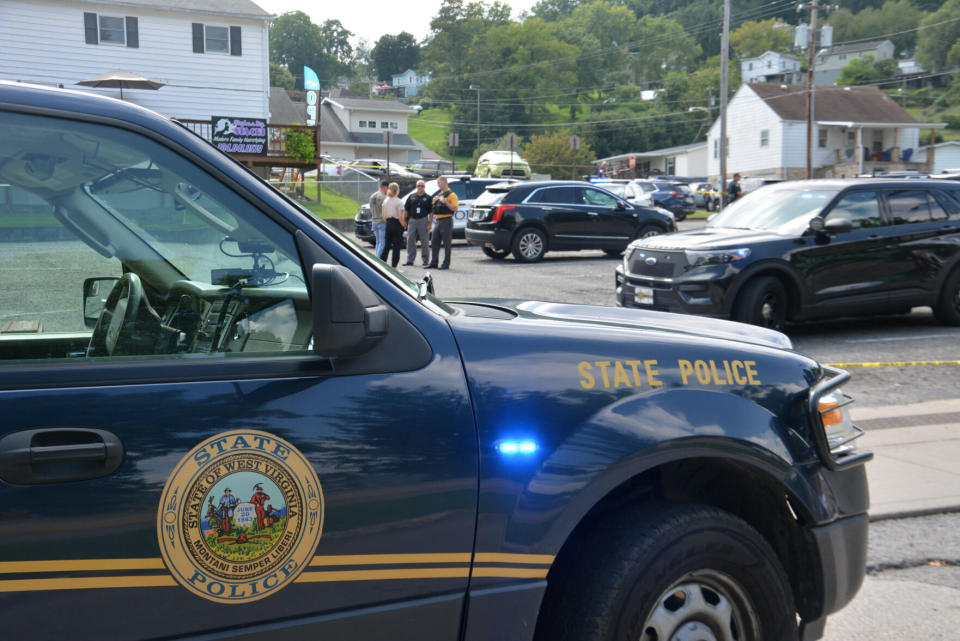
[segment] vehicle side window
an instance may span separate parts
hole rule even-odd
[[[906,224],[931,221],[930,210],[926,192],[921,190],[900,190],[887,192],[887,200],[891,212],[893,224]]]
[[[617,206],[618,202],[613,196],[595,189],[586,188],[582,190],[584,202],[588,205],[614,208]]]
[[[578,189],[571,187],[555,187],[541,190],[534,196],[533,201],[536,202],[552,204],[582,204],[583,202]]]
[[[467,199],[474,199],[480,196],[486,189],[488,183],[476,181],[471,181],[466,183],[467,189]]]
[[[458,200],[466,198],[466,187],[465,183],[457,181],[449,183],[449,187],[457,196]]]
[[[312,331],[312,314],[301,265],[292,236],[225,185],[168,148],[132,132],[110,126],[33,115],[0,113],[0,185],[0,233],[17,228],[0,247],[0,270],[6,277],[0,292],[0,363],[27,360],[134,357],[225,357],[229,354],[303,353],[308,350]]]
[[[879,227],[883,224],[880,212],[880,208],[877,193],[872,191],[855,191],[847,194],[836,204],[824,220],[843,218],[850,221],[854,229]]]
[[[641,186],[644,192],[653,192],[657,190],[656,186],[650,183],[640,183],[639,185]]]
[[[944,212],[943,218],[953,218],[960,215],[960,192],[952,190],[937,190],[930,193],[934,200]],[[937,210],[934,206],[934,218],[939,220]]]

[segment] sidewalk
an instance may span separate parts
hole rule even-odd
[[[859,449],[871,449],[876,457],[866,465],[871,498],[870,516],[872,520],[960,510],[960,398],[896,406],[851,408],[854,421],[867,432],[857,443]]]

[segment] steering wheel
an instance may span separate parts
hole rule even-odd
[[[132,349],[137,333],[137,318],[146,301],[141,280],[135,273],[128,272],[121,277],[111,291],[93,331],[87,351],[87,356],[111,356],[137,353]]]

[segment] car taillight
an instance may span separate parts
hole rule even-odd
[[[680,198],[684,196],[685,195],[679,192],[672,192],[669,194],[673,197]]]
[[[491,217],[490,222],[498,222],[502,219],[503,215],[506,211],[516,209],[516,205],[498,205],[494,210]]]

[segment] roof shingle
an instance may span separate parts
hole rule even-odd
[[[819,121],[839,121],[885,123],[910,123],[917,122],[911,115],[890,97],[875,87],[869,86],[847,87],[815,86],[815,109],[814,118]],[[807,97],[806,85],[784,85],[773,83],[748,83],[749,87],[784,120],[806,121]]]

